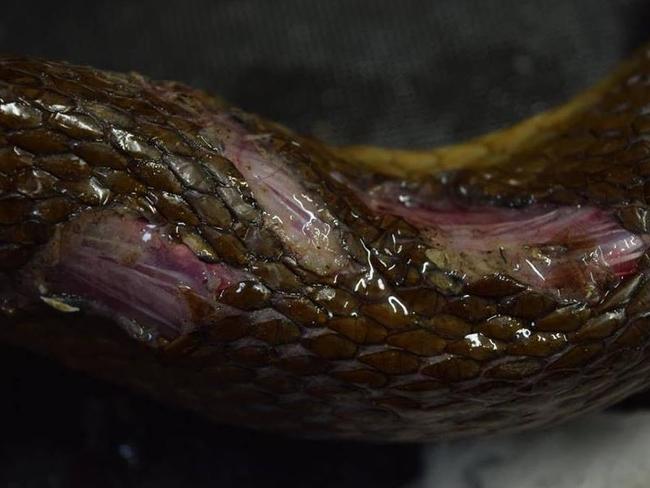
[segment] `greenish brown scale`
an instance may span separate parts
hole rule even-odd
[[[566,303],[498,272],[470,280],[432,265],[421,230],[399,217],[374,214],[333,172],[383,181],[388,173],[427,180],[431,187],[462,193],[469,201],[507,207],[524,207],[530,204],[593,205],[615,210],[621,224],[632,232],[648,232],[650,121],[643,108],[650,102],[650,62],[643,51],[588,102],[524,127],[523,142],[509,146],[519,131],[482,141],[488,152],[477,158],[472,145],[434,154],[438,166],[419,163],[430,156],[391,155],[392,170],[373,152],[329,148],[237,110],[183,85],[39,60],[0,59],[0,287],[14,279],[62,225],[92,210],[126,208],[148,221],[169,226],[171,237],[206,262],[224,263],[250,273],[247,279],[221,293],[220,302],[247,312],[275,311],[251,323],[246,315],[208,320],[206,304],[188,295],[188,305],[201,328],[151,348],[131,338],[111,321],[86,312],[60,314],[45,305],[27,312],[2,294],[0,338],[58,358],[66,364],[199,412],[217,421],[306,435],[402,441],[482,434],[542,425],[609,404],[648,385],[649,380],[650,288],[643,259],[638,270],[604,293],[597,303]],[[219,135],[204,131],[209,118],[226,111],[251,132],[268,138],[266,149],[278,155],[336,221],[351,273],[339,276],[321,275],[301,265],[282,240],[264,222],[264,212],[249,185],[219,147]],[[371,264],[376,277],[361,288],[357,283]],[[437,175],[447,170],[444,185]],[[377,156],[375,167],[366,154]]]

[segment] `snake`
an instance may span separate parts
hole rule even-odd
[[[459,144],[424,151],[365,146],[334,147],[240,109],[219,98],[180,83],[32,58],[0,56],[0,341],[51,357],[68,367],[123,386],[162,402],[195,412],[215,422],[306,437],[388,442],[424,441],[500,433],[550,425],[614,403],[650,385],[650,48],[642,48],[605,80],[563,105],[508,128]]]

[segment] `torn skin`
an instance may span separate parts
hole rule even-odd
[[[84,309],[114,318],[133,336],[152,345],[161,340],[170,341],[228,317],[246,313],[219,301],[223,292],[253,278],[245,272],[222,263],[203,262],[186,246],[166,235],[164,228],[132,215],[123,215],[111,210],[87,213],[59,227],[51,241],[32,262],[23,277],[23,289],[60,312],[71,313]],[[494,273],[504,274],[532,287],[553,294],[562,299],[593,302],[600,298],[609,287],[636,270],[638,260],[650,243],[648,235],[635,235],[624,229],[609,212],[591,207],[578,208],[533,206],[522,209],[490,207],[462,207],[445,200],[435,200],[395,191],[393,186],[380,186],[362,195],[369,208],[375,212],[399,216],[420,229],[422,237],[430,246],[426,253],[430,265],[447,272],[460,274],[469,282]],[[267,208],[277,208],[282,215],[293,215],[292,225],[285,235],[291,248],[303,250],[302,258],[323,271],[344,261],[345,255],[336,247],[318,248],[303,235],[325,224],[322,220],[305,229],[307,211],[285,206],[277,185],[295,185],[291,180],[278,179],[281,175],[273,173],[254,185],[258,195],[268,195]],[[266,319],[271,310],[264,309],[245,318],[250,321]],[[245,159],[255,165],[255,156],[248,154]]]
[[[175,242],[165,235],[162,228],[135,217],[111,212],[98,212],[84,215],[59,228],[56,235],[31,265],[25,276],[24,285],[33,294],[38,293],[41,300],[61,311],[74,311],[74,303],[77,299],[92,311],[113,317],[134,337],[153,344],[159,339],[172,340],[209,323],[241,312],[218,302],[221,292],[247,279],[245,273],[222,263],[208,263],[201,261],[187,246]],[[64,306],[73,307],[68,310],[61,310]]]
[[[171,239],[161,227],[134,216],[108,212],[87,213],[59,227],[55,236],[37,258],[32,261],[23,279],[27,292],[60,312],[69,313],[84,309],[115,318],[132,336],[153,344],[159,339],[169,341],[227,317],[245,313],[219,301],[220,295],[227,289],[254,278],[245,272],[222,263],[207,263],[199,259],[189,247]],[[281,156],[266,148],[265,134],[251,134],[238,122],[228,115],[212,118],[208,136],[217,142],[223,155],[230,160],[240,173],[264,213],[264,224],[278,236],[292,258],[304,268],[320,276],[335,276],[346,268],[350,260],[343,248],[336,220],[325,206],[309,193]],[[264,314],[248,314],[251,321],[265,318]]]
[[[563,299],[590,302],[597,302],[609,288],[637,270],[638,260],[650,246],[650,236],[635,234],[623,228],[612,212],[594,207],[543,206],[537,205],[517,209],[482,205],[463,205],[433,193],[421,192],[407,186],[388,182],[358,193],[367,206],[374,212],[399,216],[419,229],[430,246],[427,256],[433,266],[461,276],[470,282],[484,275],[498,273],[507,275],[525,284]]]
[[[341,244],[341,237],[334,218],[326,207],[317,201],[316,197],[310,194],[285,161],[273,151],[266,148],[264,142],[271,134],[251,134],[230,117],[225,115],[216,117],[218,124],[214,124],[203,132],[209,136],[216,138],[221,144],[223,155],[231,161],[244,178],[257,202],[265,212],[264,224],[276,234],[302,267],[321,276],[331,276],[342,270],[349,264],[349,260]]]

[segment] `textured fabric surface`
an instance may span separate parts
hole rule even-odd
[[[650,478],[650,467],[647,462],[647,451],[650,440],[650,415],[647,411],[615,415],[611,413],[592,415],[554,429],[468,442],[430,446],[424,450],[424,474],[412,484],[412,488],[446,487],[461,488],[610,488],[614,487],[631,488],[647,488]]]
[[[177,79],[216,92],[239,105],[336,143],[370,143],[401,146],[424,146],[468,137],[509,123],[560,102],[597,79],[647,37],[644,28],[650,18],[650,6],[641,0],[500,1],[460,0],[415,1],[315,0],[222,0],[114,2],[113,1],[11,2],[4,7],[0,27],[0,45],[5,52],[37,55],[118,70],[138,70],[151,77]]]
[[[0,19],[0,48],[3,52],[42,56],[118,70],[136,70],[155,78],[178,79],[221,95],[239,105],[335,143],[371,143],[392,146],[424,146],[455,141],[508,124],[564,100],[597,79],[627,53],[649,38],[650,4],[643,0],[504,0],[500,1],[464,0],[413,1],[371,0],[242,0],[175,2],[147,0],[139,2],[5,2]],[[168,409],[66,371],[27,354],[5,348],[0,349],[0,383],[7,388],[0,407],[0,486],[160,486],[402,486],[419,483],[423,486],[492,486],[484,475],[468,479],[467,463],[449,463],[473,446],[483,454],[492,448],[489,441],[432,447],[367,445],[297,441],[207,425],[201,419]],[[598,419],[585,430],[569,430],[578,444],[552,443],[537,453],[542,457],[577,450],[583,433],[602,425]],[[522,474],[505,462],[495,464],[502,487],[515,486]],[[605,451],[626,440],[596,433],[588,440]],[[573,467],[549,459],[548,464],[568,473]],[[517,438],[501,442],[520,447]]]

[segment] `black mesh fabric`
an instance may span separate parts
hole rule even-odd
[[[424,147],[464,139],[511,123],[564,100],[595,81],[625,55],[650,37],[650,3],[646,0],[277,0],[99,1],[4,1],[0,6],[0,52],[56,58],[116,70],[136,70],[154,78],[178,79],[221,95],[236,104],[333,143],[365,143],[406,147]],[[402,486],[417,481],[421,468],[420,447],[305,442],[213,426],[184,412],[178,412],[76,374],[21,351],[0,346],[0,486],[22,487],[223,486],[338,486]],[[648,405],[648,401],[636,400],[634,407]]]
[[[14,2],[4,6],[0,23],[0,49],[6,52],[37,55],[118,70],[137,70],[155,78],[178,79],[218,93],[249,110],[256,111],[303,131],[336,143],[369,143],[396,146],[426,146],[463,138],[502,126],[559,102],[593,82],[647,37],[650,5],[642,0],[445,0],[425,1],[399,0],[198,0],[183,2],[148,0],[137,2],[80,1]]]

